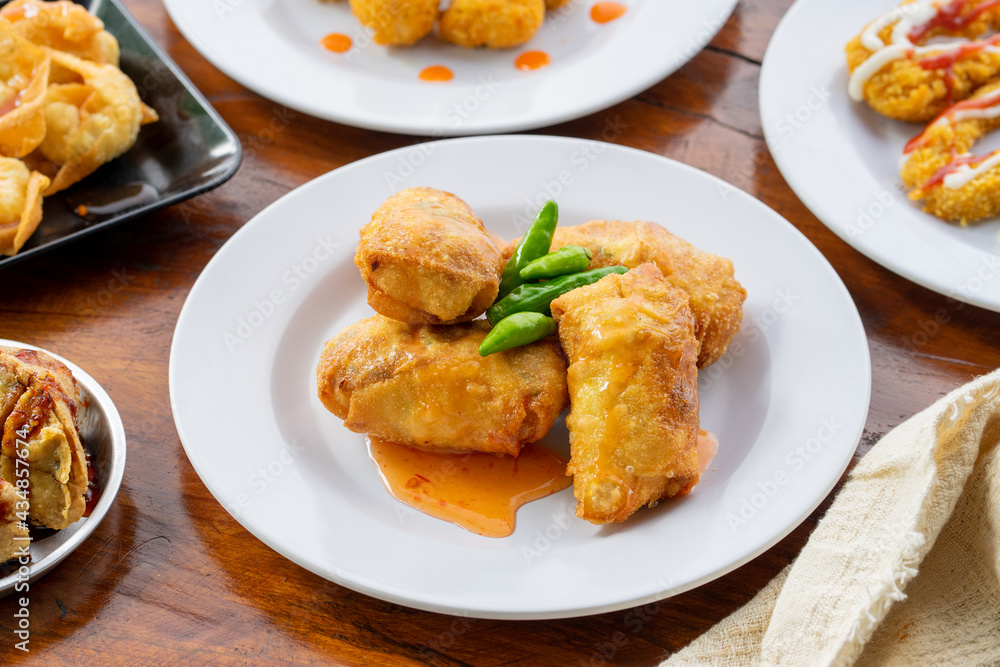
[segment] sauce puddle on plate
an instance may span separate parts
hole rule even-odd
[[[523,71],[529,71],[539,69],[550,64],[551,61],[549,55],[543,51],[534,50],[522,53],[516,58],[515,63],[516,68]]]
[[[419,79],[430,82],[446,82],[451,80],[455,77],[453,73],[448,67],[441,65],[435,65],[424,68],[420,73]]]
[[[573,480],[565,474],[567,462],[541,444],[530,444],[523,447],[518,457],[483,453],[443,454],[418,450],[369,436],[369,454],[375,463],[388,490],[395,498],[431,516],[454,523],[474,533],[489,537],[506,537],[513,533],[517,509],[528,502],[540,499],[569,487]]]
[[[332,33],[325,36],[320,42],[323,47],[329,51],[336,53],[344,53],[351,49],[353,44],[352,40],[348,35],[340,33]]]
[[[627,7],[617,2],[601,1],[592,6],[590,14],[593,21],[601,24],[610,22],[619,18],[626,13]]]

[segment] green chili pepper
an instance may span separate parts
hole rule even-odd
[[[555,201],[549,200],[541,208],[537,214],[531,226],[525,234],[505,266],[502,275],[498,293],[497,301],[503,298],[523,282],[519,274],[521,269],[534,260],[547,254],[551,246],[551,242],[558,222],[558,206]]]
[[[571,290],[591,284],[612,273],[622,274],[627,272],[628,268],[620,266],[611,266],[559,277],[546,282],[521,285],[486,311],[487,318],[494,326],[502,320],[516,313],[527,311],[551,315],[550,304],[554,299]]]
[[[586,270],[589,266],[593,255],[590,250],[584,247],[576,245],[568,245],[541,257],[531,262],[520,271],[520,278],[525,282],[534,280],[549,279]]]
[[[530,344],[556,332],[557,328],[554,318],[539,313],[531,312],[519,312],[499,321],[484,339],[479,347],[479,352],[482,357],[509,349]]]

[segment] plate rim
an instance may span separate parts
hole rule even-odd
[[[857,417],[855,432],[846,437],[854,445],[844,450],[835,476],[831,476],[826,488],[802,509],[798,517],[760,546],[722,568],[679,586],[649,593],[645,597],[614,601],[583,607],[546,609],[538,611],[516,611],[460,608],[401,595],[358,577],[350,578],[309,561],[276,540],[268,540],[258,534],[258,527],[251,528],[245,518],[237,515],[216,495],[212,485],[203,477],[201,467],[189,453],[188,430],[181,417],[175,394],[179,369],[178,351],[190,314],[187,301],[198,298],[213,264],[227,261],[223,247],[209,262],[192,287],[177,322],[171,346],[169,366],[170,400],[178,435],[192,466],[216,500],[241,526],[274,551],[307,570],[340,585],[376,598],[431,612],[461,615],[476,618],[510,620],[534,620],[578,617],[626,609],[679,594],[725,575],[767,551],[799,526],[829,495],[839,482],[855,454],[866,424],[871,398],[871,368],[870,351],[864,326],[850,293],[830,263],[803,233],[778,213],[759,200],[713,175],[665,156],[618,144],[606,144],[610,148],[647,159],[663,160],[678,168],[693,172],[726,190],[738,193],[772,215],[820,262],[835,280],[834,286],[851,306],[852,326],[863,341],[862,378],[864,409]],[[253,229],[270,215],[271,209],[280,208],[287,197],[294,197],[301,188],[312,185],[338,171],[359,168],[368,161],[389,160],[413,147],[404,147],[368,157],[333,170],[296,188],[269,205],[240,228],[227,244]],[[584,139],[542,135],[464,137],[434,142],[439,144],[490,143],[497,141],[525,140],[542,144],[553,141],[571,144],[590,143]]]

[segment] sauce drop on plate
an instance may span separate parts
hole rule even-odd
[[[719,445],[719,440],[715,434],[704,430],[700,430],[698,435],[697,448],[699,463],[699,471],[702,476],[705,473],[717,454]]]
[[[515,59],[515,65],[519,70],[526,71],[535,70],[549,65],[551,61],[549,55],[543,51],[534,50],[522,53]]]
[[[369,454],[378,467],[384,483],[395,498],[433,517],[449,521],[477,534],[490,537],[506,537],[514,531],[516,510],[526,503],[540,499],[569,487],[573,480],[565,474],[566,461],[542,445],[530,444],[525,446],[517,458],[484,453],[444,454],[424,451],[369,437]]]
[[[592,7],[590,15],[593,20],[598,23],[607,23],[617,19],[626,13],[627,7],[617,2],[604,1],[595,3]]]
[[[419,78],[425,81],[434,82],[444,82],[452,80],[454,76],[453,72],[448,67],[440,65],[433,65],[422,70],[419,75]]]
[[[335,53],[343,53],[349,51],[353,44],[351,39],[348,35],[340,33],[332,33],[325,36],[320,42],[323,47],[328,50]]]

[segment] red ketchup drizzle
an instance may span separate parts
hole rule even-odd
[[[942,28],[947,31],[957,32],[962,30],[974,21],[984,12],[1000,4],[1000,0],[989,0],[976,6],[968,13],[963,15],[959,13],[968,5],[968,0],[955,0],[948,5],[939,8],[938,12],[933,18],[922,25],[914,27],[907,36],[910,41],[915,43],[922,39],[931,31],[936,28]]]
[[[946,102],[951,103],[954,81],[953,68],[957,61],[969,55],[980,51],[988,47],[1000,43],[1000,33],[985,40],[971,42],[949,50],[938,55],[918,60],[917,64],[924,70],[945,69],[945,81],[948,93]]]
[[[920,190],[926,190],[932,187],[942,184],[948,175],[957,171],[961,166],[966,165],[974,167],[986,160],[996,153],[995,152],[982,156],[978,156],[972,155],[963,157],[959,157],[938,169],[925,184],[921,186]]]
[[[946,118],[951,122],[957,112],[965,110],[976,109],[985,109],[1000,104],[1000,89],[990,94],[982,97],[967,99],[956,104],[947,109],[937,117],[919,134],[911,139],[904,148],[904,154],[907,154],[918,148],[922,147],[925,143],[928,132],[940,119]]]

